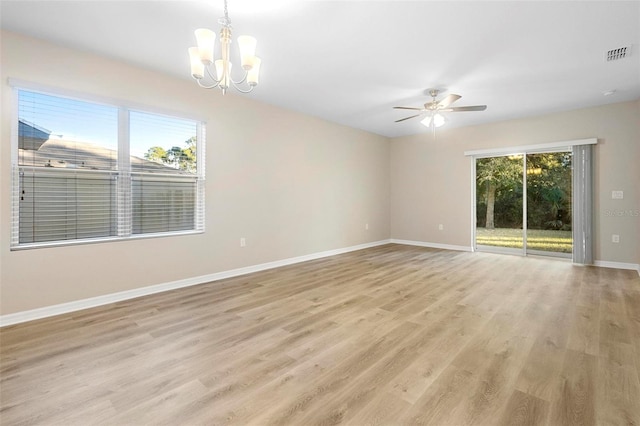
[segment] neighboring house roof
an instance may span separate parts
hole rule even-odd
[[[38,150],[42,144],[46,142],[50,137],[51,131],[28,121],[23,119],[19,119],[19,127],[18,131],[19,139],[19,148],[27,150]]]
[[[39,149],[19,149],[19,164],[26,166],[84,169],[93,170],[117,170],[117,151],[86,142],[50,139],[41,145]],[[136,172],[149,172],[179,174],[185,174],[185,172],[166,165],[133,156],[131,156],[131,171]]]
[[[23,119],[19,119],[19,164],[25,166],[83,169],[94,170],[116,170],[118,160],[117,151],[88,142],[84,142],[61,139],[50,139],[51,131]],[[189,174],[181,170],[177,169],[170,166],[134,156],[130,156],[131,172],[149,172],[179,174]]]

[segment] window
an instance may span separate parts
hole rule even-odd
[[[12,248],[34,247],[48,245],[203,231],[204,185],[204,125],[197,121],[22,89],[16,89],[18,114],[14,137],[13,176],[13,219]]]

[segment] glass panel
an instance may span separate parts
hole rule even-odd
[[[527,154],[527,251],[531,253],[542,252],[541,254],[548,254],[555,253],[569,256],[572,252],[572,177],[571,173],[572,161],[572,152],[557,152],[553,153]]]
[[[108,106],[34,92],[19,90],[18,95],[19,124],[18,129],[18,164],[22,166],[92,170],[115,170],[117,166],[117,137],[118,133],[117,108]]]
[[[523,155],[504,156],[476,159],[476,246],[489,246],[511,251],[523,249],[523,228],[522,224],[523,212],[523,187],[522,183]]]
[[[196,152],[197,142],[197,125],[195,121],[135,111],[130,112],[130,155],[132,172],[183,174],[190,174],[195,175],[197,171]]]

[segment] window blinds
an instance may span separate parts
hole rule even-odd
[[[592,172],[592,146],[588,144],[586,145],[577,145],[572,147],[573,157],[573,183],[572,188],[573,206],[573,262],[577,264],[593,264],[593,258],[592,225],[593,208],[592,203],[592,187],[593,183]]]
[[[204,172],[203,163],[203,125],[195,121],[68,98],[27,90],[17,89],[18,122],[14,129],[13,188],[13,213],[12,248],[99,238],[119,238],[173,232],[200,231],[204,230],[203,195]]]
[[[142,174],[133,174],[132,179],[132,234],[139,234],[190,230],[195,229],[195,210],[197,191],[196,179],[192,178],[160,177],[146,176]]]
[[[115,176],[110,173],[97,173],[61,170],[54,172],[43,170],[26,169],[20,172],[19,231],[19,243],[33,243],[60,240],[68,240],[115,236],[117,231],[115,224],[116,188]]]

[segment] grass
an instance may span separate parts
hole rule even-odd
[[[540,230],[527,230],[527,248],[531,250],[550,251],[564,253],[572,253],[572,231]],[[476,228],[476,243],[480,245],[484,245],[513,248],[522,248],[523,244],[523,233],[521,229],[514,229],[500,228],[494,229]]]

